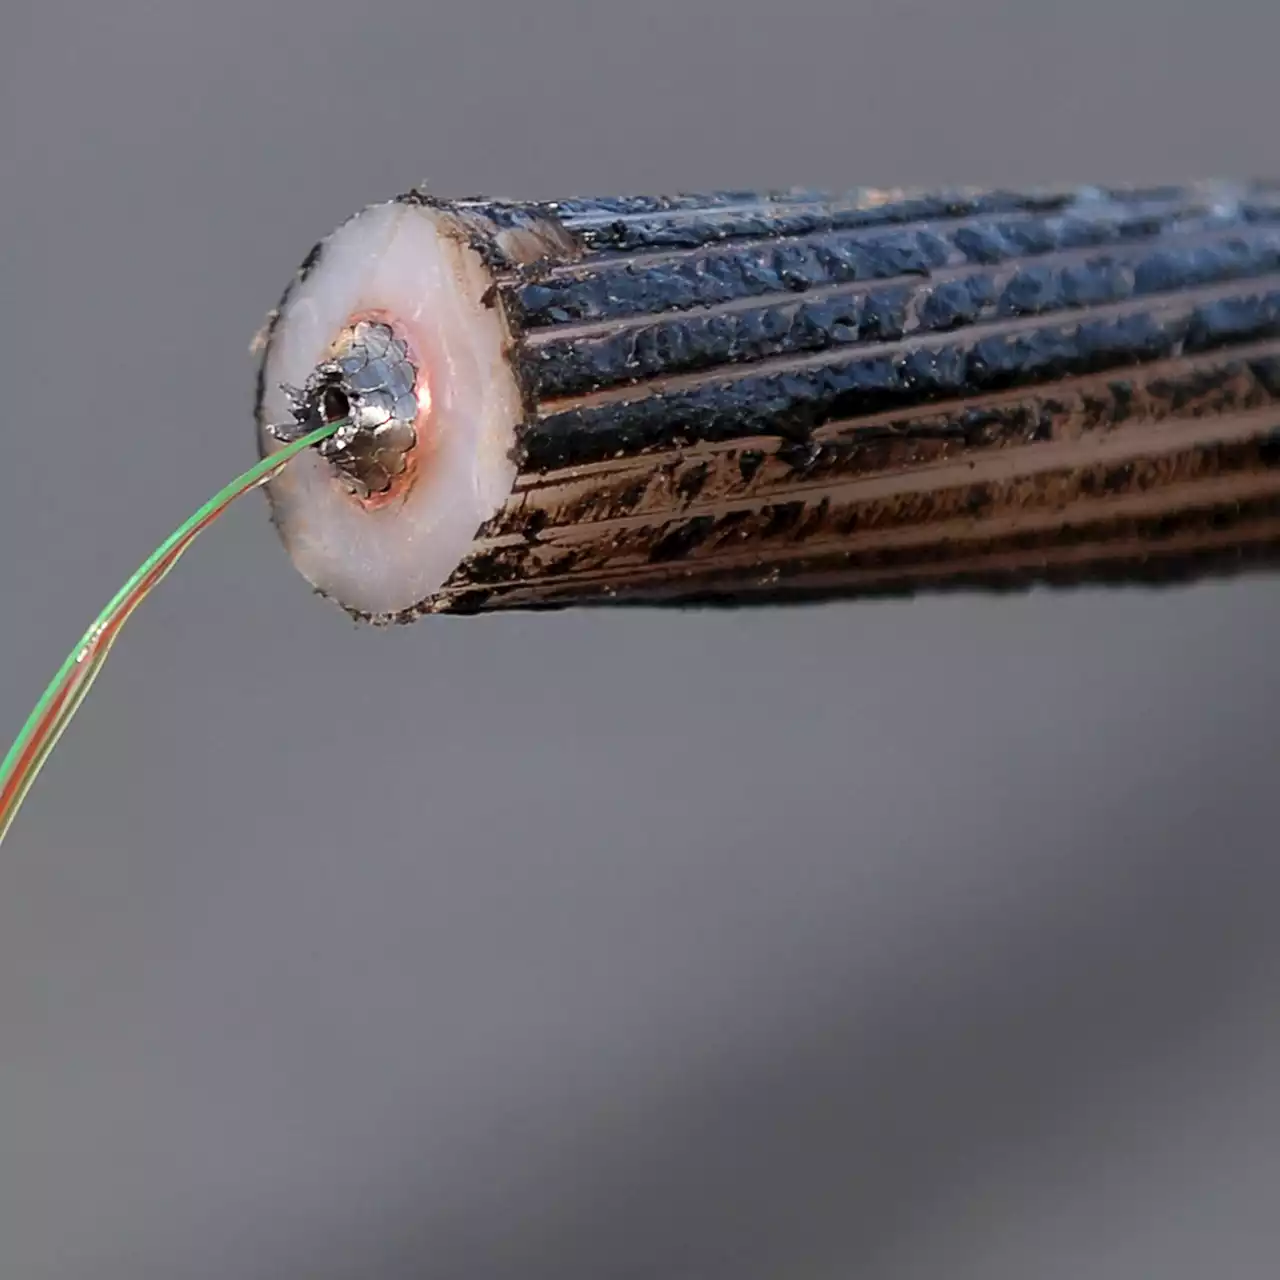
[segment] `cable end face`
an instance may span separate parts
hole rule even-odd
[[[286,292],[266,336],[259,376],[258,424],[260,449],[269,455],[310,429],[335,424],[335,432],[267,484],[275,525],[296,567],[314,587],[352,613],[376,619],[403,615],[430,602],[472,550],[479,531],[502,507],[515,487],[517,431],[526,414],[512,354],[513,343],[504,308],[493,305],[494,271],[473,245],[465,222],[448,210],[402,202],[370,206],[341,226],[310,256]]]

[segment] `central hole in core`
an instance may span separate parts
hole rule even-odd
[[[326,423],[333,423],[347,418],[350,413],[350,403],[347,395],[341,387],[334,383],[324,388],[321,399],[321,412]]]

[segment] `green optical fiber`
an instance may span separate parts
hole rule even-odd
[[[92,685],[122,627],[140,603],[156,587],[202,530],[218,518],[237,498],[268,481],[299,453],[333,435],[345,422],[335,420],[288,443],[226,486],[187,520],[138,568],[94,621],[47,687],[0,765],[0,842],[4,839],[30,787]]]

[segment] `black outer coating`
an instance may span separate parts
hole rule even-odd
[[[540,205],[474,201],[462,206],[499,229],[555,222],[578,242],[575,261],[545,260],[511,270],[498,289],[521,342],[517,353],[527,398],[539,408],[521,438],[528,466],[539,471],[603,460],[632,450],[772,434],[794,441],[836,418],[1087,372],[1275,334],[1280,282],[1259,279],[1280,271],[1280,200],[1271,185],[1208,184],[1202,188],[917,195],[778,193],[559,201]],[[667,378],[701,373],[696,385],[665,386]],[[1236,285],[1205,299],[1187,290]],[[487,245],[489,259],[501,270],[503,257]],[[602,390],[622,393],[578,404]]]
[[[725,243],[713,239],[683,254],[664,254],[649,262],[611,258],[521,287],[512,299],[526,327],[535,328],[681,310],[827,286],[927,275],[947,267],[990,266],[1062,251],[1147,243],[1162,233],[1213,230],[1220,219],[1188,216],[1185,208],[1167,202],[1123,204],[1097,202],[1044,214],[1034,211],[866,229],[819,230],[816,234],[779,236]],[[1255,214],[1260,223],[1277,221],[1275,210],[1260,208]],[[1089,269],[1076,271],[1082,284],[1087,283]],[[1243,216],[1234,222],[1237,230],[1249,227]]]
[[[1280,227],[1265,227],[1176,249],[1147,243],[1040,263],[1029,257],[954,273],[942,280],[924,272],[904,280],[900,271],[884,282],[848,284],[834,290],[800,292],[731,309],[644,316],[638,324],[579,336],[556,337],[530,350],[526,375],[540,397],[564,397],[671,373],[695,372],[723,365],[831,350],[834,364],[842,348],[898,341],[912,335],[940,334],[982,321],[1051,314],[1154,296],[1194,284],[1217,284],[1280,269]],[[888,275],[892,268],[881,260],[873,267]],[[927,244],[937,238],[922,232],[917,238]]]

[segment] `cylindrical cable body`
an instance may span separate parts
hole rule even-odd
[[[416,407],[414,445],[361,488],[358,465],[316,456],[290,468],[271,487],[276,522],[296,564],[316,587],[361,617],[408,618],[420,613],[603,603],[748,603],[959,587],[1179,578],[1280,560],[1280,185],[1211,183],[1179,189],[914,193],[861,190],[839,197],[799,192],[547,202],[441,201],[417,192],[363,211],[312,252],[269,321],[259,382],[258,421],[263,448],[277,447],[272,429],[303,401],[278,389],[310,382],[313,405],[339,391],[335,414],[360,400],[333,357],[361,321],[382,324],[417,372]]]

